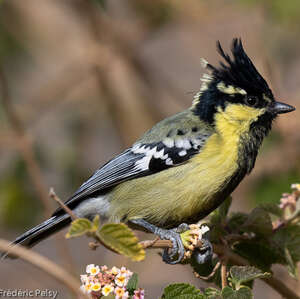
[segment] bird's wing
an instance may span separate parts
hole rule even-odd
[[[209,134],[200,133],[187,134],[186,136],[179,136],[167,137],[162,141],[158,142],[146,143],[139,142],[133,145],[133,146],[111,160],[99,169],[84,183],[80,187],[69,200],[65,202],[66,205],[72,208],[78,204],[82,200],[96,192],[101,192],[122,182],[134,178],[153,174],[155,173],[188,161],[193,155],[199,153]],[[53,215],[56,215],[61,212],[61,209],[57,209]]]

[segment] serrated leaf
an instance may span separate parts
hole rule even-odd
[[[233,248],[236,253],[245,258],[253,265],[265,271],[269,271],[272,264],[277,263],[283,263],[283,256],[278,254],[270,245],[268,241],[264,239],[255,239],[253,240],[246,240],[240,241],[235,243]]]
[[[126,288],[131,296],[132,295],[133,295],[135,290],[137,289],[138,285],[138,277],[137,273],[133,273],[133,274],[127,284]]]
[[[271,238],[272,244],[274,248],[275,251],[282,255],[284,260],[285,260],[285,256],[284,249],[287,248],[292,258],[295,263],[299,261],[300,261],[300,225],[296,224],[290,224],[286,226],[281,228],[274,233]]]
[[[231,213],[231,214],[227,222],[227,226],[229,227],[231,231],[236,232],[234,231],[239,231],[240,229],[244,224],[247,220],[248,219],[248,215],[246,213],[238,212],[234,212],[236,213]]]
[[[220,290],[219,290],[215,288],[209,288],[211,287],[204,289],[204,295],[205,295],[207,299],[222,299]]]
[[[261,271],[261,270],[251,266],[232,266],[230,269],[231,280],[234,285],[235,285],[236,289],[239,289],[240,285],[252,280],[259,278],[265,278],[270,276],[270,273],[264,272]]]
[[[134,261],[142,261],[145,257],[145,251],[139,243],[137,238],[131,229],[126,225],[122,223],[113,223],[109,224],[105,224],[96,232],[96,234],[101,240],[104,243],[109,247],[121,254],[122,254],[130,258]]]
[[[189,284],[185,283],[177,283],[169,285],[165,288],[162,297],[164,299],[205,299],[205,297],[200,291],[200,290]]]
[[[272,234],[272,230],[273,230],[272,224],[270,216],[264,209],[257,207],[249,214],[248,218],[245,223],[244,223],[242,228],[248,232],[254,232],[255,234],[262,235],[266,236]]]
[[[71,222],[71,224],[68,233],[66,234],[66,238],[68,238],[77,237],[87,233],[88,232],[90,232],[93,228],[93,223],[87,219],[85,218],[79,218]]]
[[[291,255],[287,247],[284,248],[285,256],[287,264],[288,271],[291,276],[296,279],[298,278],[298,272],[297,265],[293,260]]]
[[[238,290],[233,290],[232,288],[228,287],[224,287],[222,291],[222,298],[225,299],[252,299],[253,297],[253,295],[250,288],[246,287],[242,287]]]

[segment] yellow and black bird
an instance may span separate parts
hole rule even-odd
[[[194,98],[192,106],[186,110],[161,121],[148,131],[129,148],[97,170],[75,193],[65,204],[79,217],[93,218],[97,214],[111,222],[124,222],[157,235],[161,238],[172,240],[173,250],[164,252],[163,258],[166,263],[176,263],[182,260],[184,253],[184,248],[178,231],[186,226],[182,223],[195,223],[217,208],[253,168],[260,145],[271,128],[272,122],[279,114],[293,111],[295,107],[276,101],[268,85],[245,52],[240,39],[234,39],[232,45],[232,58],[224,52],[218,41],[217,48],[224,60],[217,68],[203,60],[203,64],[210,73],[203,75],[201,88]],[[17,238],[14,243],[30,247],[69,224],[72,218],[61,209],[57,209],[50,218]],[[204,261],[209,254],[205,253],[200,261]]]

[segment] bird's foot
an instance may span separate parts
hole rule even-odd
[[[138,225],[148,231],[153,233],[163,240],[170,240],[172,243],[172,248],[164,250],[163,255],[163,261],[169,264],[175,264],[179,263],[183,260],[185,252],[184,246],[180,234],[189,228],[188,224],[183,224],[178,227],[174,229],[167,230],[167,229],[160,228],[148,222],[143,219],[133,219],[129,221],[134,225]]]
[[[172,248],[168,249],[168,248],[164,249],[162,257],[164,262],[168,264],[175,264],[179,263],[183,260],[185,251],[183,243],[179,232],[177,232],[174,230],[170,230],[162,229],[158,228],[157,232],[155,232],[156,235],[160,237],[160,239],[166,240],[170,240],[172,243]]]
[[[171,230],[175,230],[174,231],[181,234],[182,233],[186,231],[190,230],[190,226],[186,223],[181,223],[179,226]]]

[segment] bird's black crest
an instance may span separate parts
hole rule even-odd
[[[215,67],[210,64],[207,64],[207,68],[211,70],[214,78],[223,82],[228,85],[232,85],[244,89],[249,93],[255,95],[259,95],[266,94],[270,95],[271,91],[268,85],[263,77],[259,73],[250,59],[244,50],[241,39],[234,38],[232,43],[232,47],[231,49],[233,57],[232,58],[226,53],[224,51],[219,41],[217,43],[217,49],[220,55],[224,58],[225,62],[220,62],[220,67]]]

